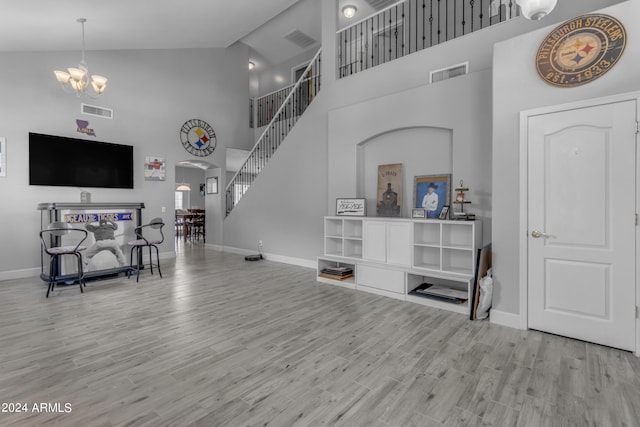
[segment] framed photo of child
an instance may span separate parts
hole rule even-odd
[[[418,176],[414,177],[414,201],[413,208],[425,209],[426,213],[426,218],[439,219],[442,211],[445,206],[450,206],[451,180],[451,174],[441,174],[439,175],[432,175]],[[448,212],[448,208],[445,213],[445,219]]]

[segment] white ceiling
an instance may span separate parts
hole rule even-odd
[[[81,44],[81,27],[75,20],[80,17],[87,18],[86,29],[87,50],[181,48],[205,48],[226,47],[241,39],[297,2],[298,0],[99,0],[0,0],[0,51],[42,51],[79,49]]]
[[[241,40],[258,53],[254,61],[260,68],[262,60],[266,60],[271,65],[279,64],[312,48],[313,47],[302,48],[282,37],[296,28],[317,41],[316,48],[320,46],[322,30],[321,15],[321,0],[299,0],[296,4],[253,32]]]

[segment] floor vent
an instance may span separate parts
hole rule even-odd
[[[296,29],[284,35],[284,38],[290,41],[300,47],[304,49],[316,44],[316,40],[301,31]]]
[[[365,0],[369,5],[377,11],[381,10],[396,3],[398,3],[398,0]]]
[[[113,109],[109,109],[101,107],[86,104],[82,103],[81,106],[81,113],[102,118],[113,119]]]
[[[433,83],[445,80],[464,75],[468,74],[468,62],[464,62],[466,63],[459,64],[442,69],[436,70],[430,72],[430,83]]]

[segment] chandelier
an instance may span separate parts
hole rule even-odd
[[[102,94],[106,87],[107,78],[99,75],[90,75],[87,64],[85,60],[85,36],[84,25],[87,20],[84,18],[80,18],[76,21],[82,25],[82,58],[77,68],[69,68],[65,71],[55,70],[54,73],[58,81],[66,92],[76,93],[79,98],[83,93],[92,98],[94,98]],[[92,92],[87,90],[91,88]]]
[[[557,0],[516,0],[516,2],[520,7],[522,14],[526,19],[533,20],[539,20],[543,18],[549,14],[556,6]]]

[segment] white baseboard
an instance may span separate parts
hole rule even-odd
[[[291,257],[268,253],[264,253],[263,255],[265,259],[270,261],[288,264],[312,269],[317,269],[317,262],[315,261],[298,258]],[[233,253],[241,255],[247,255],[256,254],[256,251],[247,250],[243,249],[225,246],[221,249],[225,252]]]
[[[520,315],[497,310],[491,309],[489,318],[491,323],[508,327],[518,329],[523,329],[521,323]]]
[[[208,244],[203,245],[207,248],[218,251],[222,252],[223,250],[223,246],[220,245]]]
[[[27,268],[29,269],[12,270],[8,271],[0,272],[0,281],[4,281],[18,279],[36,277],[40,276],[41,268]]]

